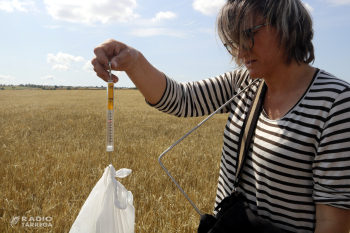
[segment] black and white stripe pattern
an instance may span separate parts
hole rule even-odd
[[[313,232],[315,227],[315,204],[325,204],[344,209],[350,209],[350,85],[326,72],[318,69],[308,90],[296,105],[283,117],[277,120],[270,120],[263,111],[260,115],[242,176],[239,188],[246,196],[251,208],[264,218],[270,221],[287,232]],[[246,70],[237,70],[217,77],[195,82],[179,83],[167,77],[167,87],[162,99],[154,106],[161,111],[180,117],[191,117],[208,115],[253,81]],[[225,129],[220,172],[215,207],[226,196],[231,193],[235,174],[238,138],[241,128],[254,93],[257,89],[257,84],[232,102],[232,104],[221,111],[230,113]]]

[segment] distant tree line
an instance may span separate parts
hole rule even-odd
[[[23,87],[40,89],[45,90],[58,90],[56,89],[65,90],[99,90],[107,88],[102,85],[100,87],[98,86],[80,86],[76,87],[68,86],[56,86],[58,85],[50,86],[46,85],[28,84],[21,84],[17,85],[9,84],[8,85],[4,84],[0,84],[0,90],[5,90],[5,86],[10,87],[14,90],[17,88],[15,87]],[[137,90],[136,86],[131,88],[127,87],[119,87],[115,86],[114,89],[132,89]]]

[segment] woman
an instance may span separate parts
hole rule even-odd
[[[104,80],[108,80],[108,63],[111,59],[113,70],[125,71],[150,104],[164,112],[183,117],[208,115],[255,79],[264,79],[267,87],[263,105],[263,110],[260,115],[239,187],[246,197],[250,206],[258,215],[287,232],[349,232],[350,224],[350,105],[350,85],[326,72],[308,65],[314,61],[312,20],[304,5],[298,0],[229,0],[222,8],[217,19],[218,34],[237,64],[244,68],[202,81],[185,83],[180,84],[166,76],[150,64],[139,51],[115,40],[109,40],[95,48],[95,57],[92,61],[97,75]],[[230,195],[235,174],[238,136],[256,88],[255,85],[235,100],[222,111],[230,113],[225,130],[220,172],[215,207],[225,196]],[[119,79],[113,75],[114,82]]]

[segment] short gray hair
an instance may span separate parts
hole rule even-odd
[[[243,31],[251,26],[246,25],[244,18],[251,13],[256,17],[257,13],[261,15],[263,20],[270,26],[270,25],[276,28],[279,36],[279,46],[283,46],[285,49],[285,63],[290,64],[294,59],[298,64],[303,63],[309,64],[315,60],[314,53],[314,48],[312,42],[313,36],[312,19],[305,5],[299,0],[228,0],[221,9],[217,17],[217,32],[222,42],[234,50],[234,44],[237,45],[242,46]],[[232,57],[240,67],[243,62],[234,57]]]

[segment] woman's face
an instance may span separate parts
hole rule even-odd
[[[254,46],[250,51],[240,47],[238,50],[238,58],[241,59],[248,70],[250,75],[252,79],[259,78],[267,78],[272,75],[272,73],[281,68],[285,65],[283,61],[284,55],[284,49],[278,46],[279,38],[276,28],[270,25],[266,26],[263,26],[252,32],[254,39]],[[252,24],[248,23],[245,25],[253,25],[253,27],[265,23],[260,16],[256,17],[251,17],[246,20],[251,20],[254,22]]]

